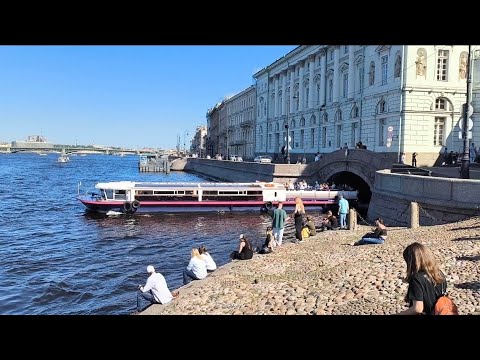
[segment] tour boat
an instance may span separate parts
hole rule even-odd
[[[283,184],[270,182],[240,183],[184,183],[119,181],[121,182],[113,182],[99,183],[94,186],[99,191],[80,195],[80,183],[77,199],[83,203],[88,210],[102,213],[113,212],[120,212],[128,214],[161,212],[166,213],[191,212],[213,212],[250,211],[254,210],[267,211],[275,207],[278,202],[282,202],[286,208],[293,208],[295,204],[295,198],[300,197],[307,208],[321,208],[326,205],[335,203],[339,194],[348,200],[357,200],[358,191],[324,190],[287,190]]]

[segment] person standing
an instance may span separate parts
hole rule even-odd
[[[301,198],[297,197],[295,199],[295,204],[296,202],[294,213],[292,214],[294,219],[296,232],[295,234],[297,242],[303,240],[302,232],[303,224],[303,217],[305,214],[305,209],[302,201]]]
[[[412,155],[412,166],[416,167],[417,166],[417,162],[416,158],[418,154],[415,151]]]
[[[338,201],[339,208],[338,213],[340,220],[340,229],[347,229],[346,222],[346,217],[349,211],[349,205],[348,201],[341,195],[338,196],[339,202]]]
[[[402,151],[401,158],[401,164],[406,164],[406,154],[403,152]]]
[[[403,257],[407,266],[406,276],[405,280],[409,285],[405,299],[409,304],[409,308],[399,313],[399,315],[433,314],[435,303],[440,294],[446,293],[447,283],[444,275],[441,271],[431,251],[423,245],[417,242],[414,242],[406,247],[403,252]]]
[[[272,224],[274,239],[279,247],[282,243],[285,223],[288,217],[286,212],[283,208],[283,204],[282,202],[278,202],[277,207],[273,212]],[[289,184],[293,185],[291,182]]]
[[[144,286],[140,285],[138,286],[137,299],[137,311],[140,312],[146,308],[141,306],[141,299],[147,300],[151,304],[157,303],[158,304],[164,304],[168,303],[180,294],[178,291],[170,292],[166,283],[166,281],[163,275],[155,272],[155,268],[151,265],[147,266],[147,271],[150,275],[147,280],[146,284]]]
[[[476,153],[474,144],[473,141],[470,145],[469,152],[469,159],[470,163],[474,163],[476,158]]]

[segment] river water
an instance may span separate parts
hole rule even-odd
[[[189,260],[191,248],[205,244],[218,266],[230,261],[229,254],[238,247],[238,235],[245,232],[257,247],[263,243],[265,228],[271,221],[270,216],[259,213],[165,214],[109,217],[87,213],[83,205],[76,199],[78,182],[82,181],[81,192],[85,192],[97,182],[128,180],[145,181],[200,182],[205,180],[195,175],[183,172],[161,173],[139,173],[137,168],[138,156],[89,155],[72,157],[69,163],[56,163],[57,155],[42,156],[35,154],[0,154],[0,203],[2,207],[0,217],[0,314],[128,314],[135,310],[137,285],[145,283],[147,277],[146,268],[150,263],[165,276],[168,285],[171,290],[182,286],[182,273]]]

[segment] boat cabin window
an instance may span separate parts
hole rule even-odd
[[[117,200],[126,200],[126,190],[114,190],[114,199]]]
[[[113,200],[113,190],[101,190],[103,195],[104,196],[106,200]]]
[[[216,191],[212,190],[203,190],[202,201],[241,201],[248,200],[259,201],[263,201],[263,193],[261,190],[257,191],[237,190],[236,191],[230,190],[220,190]]]
[[[198,199],[196,190],[137,190],[135,193],[136,200],[141,201],[174,201],[178,200],[185,201],[197,201]]]

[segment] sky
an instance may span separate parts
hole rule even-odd
[[[43,135],[49,141],[56,144],[102,145],[135,148],[149,147],[167,149],[176,147],[179,135],[181,148],[185,139],[187,148],[197,126],[206,125],[206,112],[226,96],[233,95],[254,84],[253,74],[293,50],[297,45],[275,46],[270,45],[242,46],[197,46],[0,46],[0,143],[26,139],[28,135]]]

